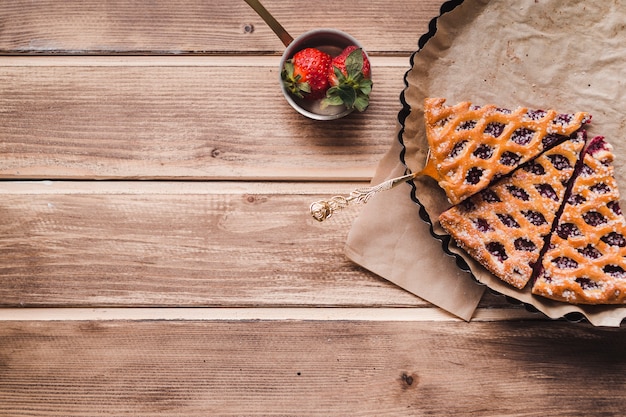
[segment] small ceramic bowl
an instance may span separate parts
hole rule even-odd
[[[321,105],[321,100],[307,100],[292,96],[283,83],[280,74],[285,62],[300,50],[310,47],[315,47],[333,56],[338,56],[345,47],[352,45],[362,48],[362,45],[352,36],[344,32],[334,29],[318,29],[306,32],[296,38],[288,45],[283,54],[280,62],[279,73],[279,81],[284,95],[288,103],[297,111],[301,114],[309,118],[316,120],[334,120],[345,116],[351,113],[354,109],[349,109],[344,106],[328,106],[322,110]]]

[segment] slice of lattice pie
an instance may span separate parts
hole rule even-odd
[[[534,294],[557,300],[578,304],[620,304],[626,302],[626,221],[621,211],[619,203],[620,197],[612,163],[614,157],[611,145],[605,141],[603,137],[595,137],[590,142],[563,208],[556,227],[542,260],[542,267],[532,289]]]
[[[427,165],[422,172],[434,178],[445,192],[449,201],[454,205],[485,188],[496,179],[511,172],[520,165],[532,159],[574,133],[591,120],[590,114],[584,112],[569,114],[560,113],[554,110],[531,110],[521,107],[513,111],[496,107],[495,105],[475,106],[468,102],[462,102],[452,106],[445,105],[445,98],[427,98],[424,102],[425,127],[429,150],[429,156]]]
[[[573,139],[562,142],[486,189],[443,212],[439,218],[440,224],[455,240],[457,244],[496,276],[517,288],[523,288],[532,276],[534,266],[537,262],[546,239],[550,232],[557,212],[564,198],[567,184],[574,172],[575,166],[585,142],[585,132],[580,132]]]

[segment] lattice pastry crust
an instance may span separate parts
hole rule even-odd
[[[496,107],[495,105],[475,106],[468,102],[462,102],[452,106],[446,106],[444,98],[427,98],[424,102],[425,126],[430,153],[427,167],[424,172],[433,177],[444,191],[452,204],[457,204],[466,198],[485,188],[494,180],[511,172],[518,166],[530,160],[557,143],[562,139],[575,133],[584,124],[590,121],[590,115],[585,112],[570,114],[559,113],[554,110],[531,110],[521,107],[513,111]]]
[[[597,137],[592,140],[584,154],[582,168],[574,180],[572,188],[542,261],[542,268],[532,290],[534,294],[566,302],[580,304],[621,304],[626,302],[626,222],[619,205],[620,194],[614,175],[612,146],[601,137]]]
[[[495,184],[442,213],[439,218],[440,225],[455,239],[456,243],[500,279],[519,289],[523,288],[531,278],[534,266],[538,260],[546,238],[550,232],[557,212],[565,195],[567,183],[574,172],[574,168],[585,143],[584,133],[580,133],[576,138],[561,143],[515,171],[511,176],[503,178]]]

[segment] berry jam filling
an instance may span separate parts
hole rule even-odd
[[[535,162],[531,162],[523,167],[525,171],[538,176],[545,175],[545,171],[544,167],[540,164]]]
[[[584,203],[586,200],[582,195],[576,194],[571,194],[569,198],[567,199],[567,203],[574,206]]]
[[[594,172],[592,168],[585,164],[584,163],[581,169],[579,175],[583,177],[587,177],[591,176]]]
[[[567,240],[570,236],[573,237],[582,236],[580,231],[575,224],[571,223],[563,223],[558,226],[556,230],[557,235],[562,239]]]
[[[539,193],[542,197],[550,199],[554,201],[558,201],[558,196],[556,192],[550,184],[536,184],[535,187]]]
[[[592,139],[587,148],[587,153],[591,154],[592,155],[600,151],[609,151],[610,149],[607,143],[602,136],[597,136]]]
[[[505,127],[505,125],[501,123],[495,122],[491,122],[486,126],[484,130],[484,134],[492,136],[496,138],[500,136],[502,133]]]
[[[530,211],[522,211],[522,213],[527,219],[530,223],[536,226],[540,226],[546,224],[547,224],[547,222],[545,218],[541,213],[534,211],[528,210]]]
[[[478,219],[473,220],[473,222],[478,231],[483,233],[488,231],[493,230],[492,228],[486,220],[482,218],[478,218]]]
[[[585,213],[584,213],[582,217],[585,222],[591,226],[598,226],[607,222],[606,218],[600,213],[596,211],[590,211]]]
[[[620,215],[622,214],[621,208],[619,202],[615,201],[610,201],[612,202],[607,203],[607,207],[614,213],[619,216]]]
[[[509,109],[503,108],[496,108],[495,111],[504,114],[510,114],[513,112]]]
[[[456,130],[458,131],[463,130],[470,130],[474,128],[476,126],[477,122],[474,120],[470,120],[462,122],[458,125]]]
[[[518,164],[521,159],[521,156],[515,153],[508,151],[507,151],[502,154],[500,159],[500,163],[506,166],[514,166]]]
[[[551,261],[555,264],[555,266],[561,269],[574,269],[578,267],[578,263],[574,260],[568,257],[563,256],[559,256]]]
[[[532,252],[536,250],[536,245],[531,241],[527,239],[523,238],[519,238],[514,241],[514,245],[515,249],[519,251],[523,251]]]
[[[565,114],[561,113],[563,114],[559,114],[553,119],[553,124],[565,126],[571,124],[571,123],[573,119],[573,115],[571,114]]]
[[[482,176],[483,172],[482,168],[472,167],[468,172],[465,179],[466,182],[473,185],[477,184],[480,180]]]
[[[559,154],[555,154],[553,155],[548,155],[548,158],[552,164],[555,168],[556,169],[560,171],[564,169],[571,168],[571,164],[569,160],[564,156]]]
[[[601,257],[602,253],[590,244],[589,243],[586,247],[577,249],[579,253],[587,258],[592,259],[597,259]]]
[[[524,201],[528,201],[530,197],[529,196],[527,192],[521,188],[511,185],[507,187],[507,189],[512,196],[519,199]]]
[[[544,149],[550,148],[553,145],[565,138],[566,137],[554,134],[549,134],[545,136],[544,136],[542,140],[542,142]]]
[[[589,278],[585,277],[579,277],[575,279],[575,282],[578,283],[583,290],[591,290],[600,288],[601,286],[599,283]]]
[[[611,190],[609,186],[603,183],[598,183],[600,184],[595,184],[589,188],[591,189],[590,190],[595,193],[601,194],[605,194],[610,192]]]
[[[611,232],[601,238],[602,241],[608,245],[613,246],[622,247],[626,246],[626,239],[622,234],[615,232]]]
[[[489,253],[490,253],[501,262],[502,262],[508,259],[508,254],[507,256],[505,248],[501,243],[497,242],[490,242],[485,246]]]
[[[512,134],[510,139],[515,143],[521,145],[528,145],[532,140],[534,136],[535,132],[529,129],[525,128],[520,128],[515,130]]]
[[[501,200],[495,191],[489,189],[485,189],[480,193],[483,200],[488,203],[494,203],[501,202]]]
[[[497,216],[502,223],[506,226],[510,228],[519,228],[520,226],[518,223],[511,215],[498,213]]]
[[[621,279],[625,279],[626,277],[626,271],[621,267],[617,265],[608,265],[603,268],[604,272],[613,277]]]
[[[473,153],[473,155],[481,159],[489,159],[493,155],[494,149],[488,145],[484,144],[481,144]]]
[[[453,159],[457,157],[463,150],[468,142],[469,141],[465,140],[455,144],[448,157],[448,158]]]
[[[526,117],[532,120],[539,120],[546,116],[546,112],[543,110],[528,110],[526,114]]]

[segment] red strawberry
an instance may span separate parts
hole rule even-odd
[[[294,95],[301,98],[312,99],[319,99],[324,97],[329,87],[327,75],[333,58],[328,54],[316,48],[305,48],[294,55],[291,59],[286,61],[281,72],[281,77],[286,88]]]
[[[322,104],[323,106],[334,105],[344,105],[349,108],[355,108],[360,111],[364,111],[369,106],[369,95],[372,89],[371,72],[371,67],[368,58],[361,48],[353,45],[345,48],[342,53],[333,59],[328,76],[331,86],[328,90]]]

